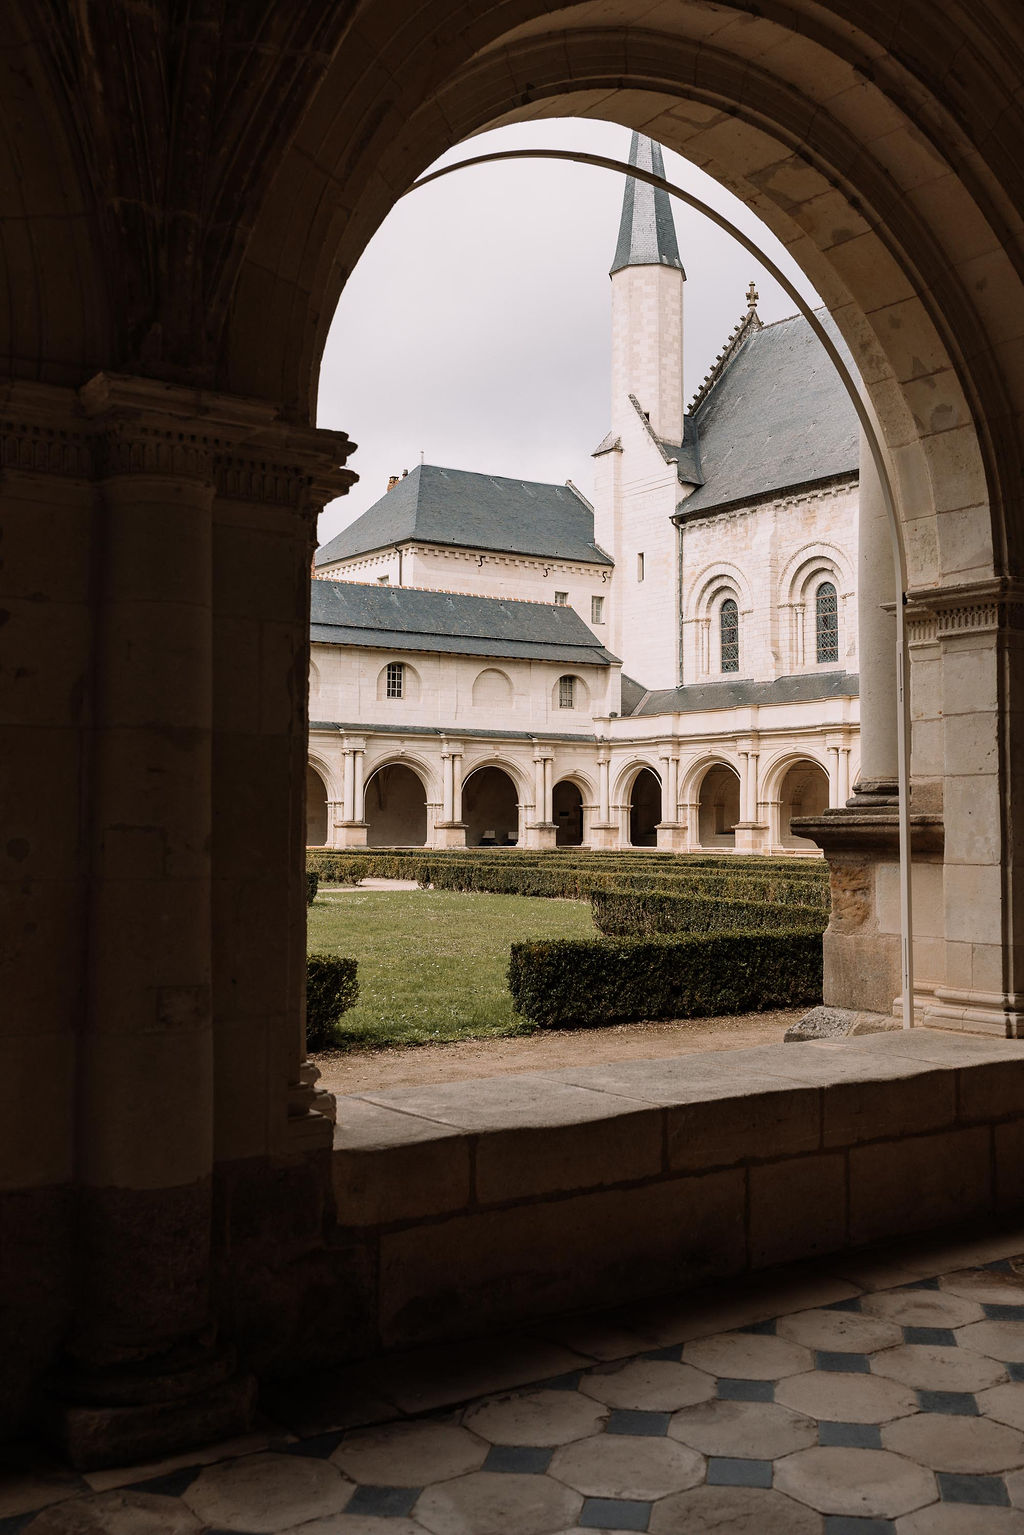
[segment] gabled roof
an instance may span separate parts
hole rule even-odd
[[[311,617],[310,638],[312,643],[407,651],[432,652],[557,661],[567,664],[609,666],[617,661],[571,607],[403,587],[314,579],[311,584]]]
[[[609,566],[614,562],[594,543],[593,510],[580,494],[568,486],[507,478],[425,464],[416,467],[359,518],[316,552],[317,567],[412,541],[490,551],[515,553]]]
[[[854,409],[832,364],[807,322],[799,315],[767,326],[749,324],[705,392],[703,388],[694,412],[704,484],[678,505],[679,516],[688,518],[799,486],[857,474],[859,462],[859,425]],[[818,312],[854,374],[857,369],[833,322],[824,310]]]
[[[665,191],[633,177],[626,177],[618,240],[610,275],[629,266],[662,265],[684,270],[678,248],[670,198]],[[630,165],[664,177],[665,173],[661,146],[635,131],[632,136],[629,160]]]

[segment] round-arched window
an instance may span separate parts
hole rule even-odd
[[[817,589],[815,601],[816,643],[816,659],[818,663],[838,663],[839,657],[838,612],[837,594],[835,585],[825,580]]]
[[[720,625],[721,672],[726,673],[739,672],[739,627],[737,602],[731,598],[726,598],[721,604],[719,621]]]

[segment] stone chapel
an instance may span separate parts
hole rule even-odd
[[[818,340],[800,316],[762,325],[752,284],[746,310],[688,407],[683,398],[684,272],[668,193],[630,178],[626,184],[611,277],[611,427],[597,448],[592,502],[573,483],[543,485],[421,463],[316,554],[311,613],[309,843],[330,846],[588,845],[816,852],[814,844],[790,831],[791,819],[845,803],[857,768],[858,712],[856,577],[859,436],[855,414]],[[634,132],[629,163],[664,176],[661,147]]]

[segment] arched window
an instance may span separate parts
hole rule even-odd
[[[558,689],[558,708],[574,709],[576,702],[576,678],[572,675],[564,675],[559,678]]]
[[[739,672],[739,634],[738,609],[736,601],[727,597],[721,604],[720,613],[720,632],[721,672],[726,673]]]
[[[837,594],[835,586],[831,582],[825,581],[817,589],[815,603],[816,641],[816,659],[818,663],[837,663],[839,659],[838,612]]]
[[[386,697],[390,699],[400,699],[404,697],[405,691],[405,667],[403,662],[388,662],[386,669]]]

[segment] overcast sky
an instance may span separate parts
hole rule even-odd
[[[570,478],[589,496],[592,484],[592,453],[609,426],[610,277],[622,201],[623,177],[594,167],[538,161],[495,165],[463,171],[400,200],[367,248],[342,295],[324,355],[320,384],[318,425],[346,430],[360,446],[349,462],[361,477],[348,496],[331,504],[320,518],[319,540],[325,542],[385,493],[388,475],[413,468],[423,454],[427,463],[558,483]],[[745,289],[753,277],[760,293],[759,314],[766,323],[794,313],[793,303],[741,247],[696,212],[674,201],[676,226],[687,279],[684,304],[684,382],[689,400],[745,308]],[[499,129],[468,141],[441,159],[439,165],[493,149],[536,147],[581,149],[627,160],[631,134],[619,125],[579,119],[560,119]],[[719,210],[760,243],[812,302],[820,302],[784,249],[740,201],[682,158],[665,150],[666,175]]]

